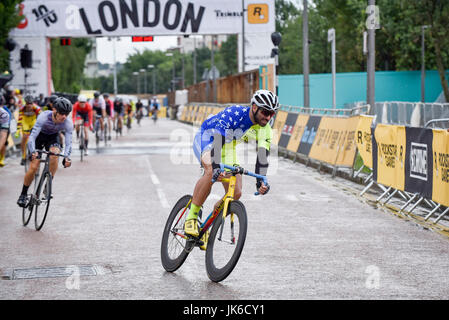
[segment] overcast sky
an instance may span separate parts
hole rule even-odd
[[[143,42],[133,43],[131,40],[131,36],[126,37],[120,37],[120,41],[116,41],[116,61],[122,63],[126,62],[128,56],[134,54],[137,49],[140,52],[142,52],[146,49],[151,50],[160,50],[164,51],[169,48],[177,45],[175,36],[155,36],[153,42]],[[97,38],[97,58],[99,62],[113,64],[113,41],[109,41],[107,37]]]

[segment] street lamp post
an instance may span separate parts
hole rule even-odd
[[[152,69],[152,82],[153,80],[152,94],[155,95],[156,93],[156,87],[155,70],[155,66],[153,65],[148,65],[147,67],[148,69]]]
[[[368,17],[366,21],[368,49],[367,64],[367,103],[370,107],[370,114],[373,114],[375,105],[375,30],[380,28],[380,24],[379,20],[378,9],[375,4],[375,0],[369,0],[368,3],[369,4],[366,10]]]
[[[110,37],[109,36],[108,41],[112,41],[113,47],[113,65],[114,63],[113,70],[113,79],[114,95],[117,95],[118,91],[117,82],[117,70],[116,51],[116,41],[120,41],[120,37]]]
[[[421,52],[422,63],[421,68],[421,102],[425,103],[425,29],[429,28],[431,26],[426,25],[422,25],[424,26],[421,26],[422,33],[421,38],[421,47],[422,45]]]
[[[196,38],[194,35],[193,40],[194,45],[193,56],[193,84],[196,84],[197,82],[196,61]]]
[[[308,0],[303,0],[303,66],[304,88],[304,107],[308,108],[310,107],[309,84],[309,49],[308,26]]]
[[[275,48],[272,49],[271,58],[275,57],[275,69],[276,67],[275,74],[275,84],[276,94],[279,99],[279,87],[278,89],[279,83],[279,77],[278,79],[279,71],[279,49],[278,47],[282,39],[281,34],[278,32],[274,32],[271,34],[271,38],[273,45],[274,43]]]
[[[332,104],[334,110],[336,107],[336,38],[335,30],[336,29],[332,28],[328,30],[328,42],[331,42],[332,50]]]
[[[245,5],[245,0],[242,0],[242,72],[245,72],[245,63],[246,65],[245,56],[245,10],[246,12]]]
[[[170,52],[171,53],[167,53],[164,55],[171,57],[169,56],[173,57],[172,61],[173,65],[172,78],[172,92],[176,91],[175,90],[175,67],[174,54]]]
[[[213,85],[213,102],[215,103],[217,102],[216,91],[216,83],[215,64],[215,56],[214,58],[215,52],[215,43],[216,39],[214,35],[212,37],[211,49],[212,47],[211,54],[211,65]]]
[[[146,70],[147,69],[143,68],[139,70],[142,73],[144,73],[144,86],[143,93],[146,94],[147,92],[147,79]]]
[[[140,90],[139,85],[139,72],[133,72],[132,74],[137,77],[136,90],[137,88],[137,93],[138,95]]]

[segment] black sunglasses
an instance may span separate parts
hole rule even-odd
[[[275,113],[275,111],[269,110],[262,108],[261,109],[261,113],[266,117],[270,117],[274,115]]]

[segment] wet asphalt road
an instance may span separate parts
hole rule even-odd
[[[449,240],[441,235],[418,227],[382,210],[375,209],[357,196],[362,187],[341,179],[318,173],[315,169],[272,156],[269,177],[272,188],[266,197],[254,197],[254,179],[244,178],[242,200],[247,208],[249,223],[245,247],[236,268],[226,280],[218,284],[209,281],[205,270],[204,253],[195,249],[176,273],[165,273],[160,261],[160,242],[166,218],[178,198],[192,191],[200,172],[191,149],[194,127],[161,118],[155,126],[149,119],[144,119],[141,127],[135,127],[128,133],[96,151],[91,137],[89,156],[81,163],[75,146],[72,157],[73,165],[68,169],[60,168],[54,180],[54,196],[46,223],[41,231],[34,231],[33,220],[27,228],[21,225],[21,210],[15,205],[23,182],[23,171],[18,158],[7,158],[7,166],[0,170],[0,299],[275,299],[449,299]],[[255,154],[251,146],[241,153],[242,165],[254,170]],[[215,185],[206,204],[206,212],[223,193],[221,185]],[[42,276],[43,268],[48,268],[46,275]]]

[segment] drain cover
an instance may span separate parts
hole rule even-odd
[[[9,277],[3,277],[3,279],[17,280],[26,279],[48,278],[65,277],[69,277],[75,274],[81,276],[94,276],[104,274],[104,273],[101,267],[93,265],[84,265],[80,266],[72,265],[73,266],[57,267],[38,267],[32,268],[14,269]]]

